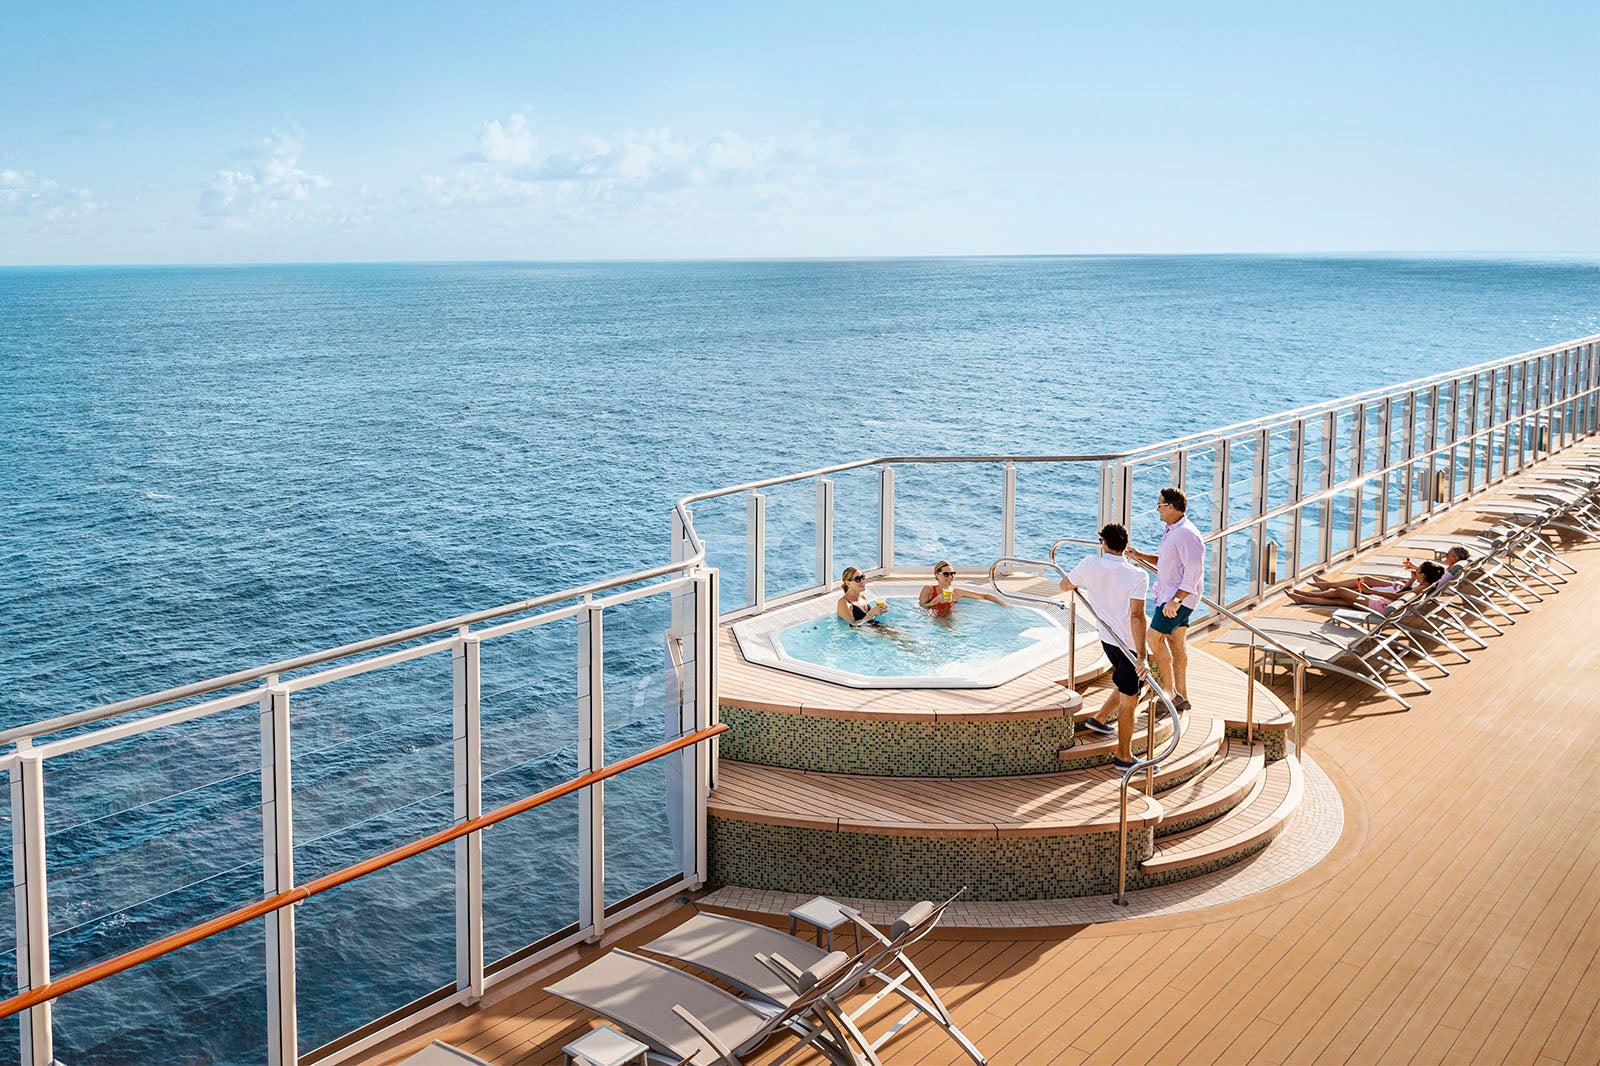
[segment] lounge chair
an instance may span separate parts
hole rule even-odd
[[[827,954],[815,945],[771,927],[720,915],[701,913],[641,949],[679,961],[713,974],[750,995],[778,1007],[788,1007],[801,991],[794,979],[795,972],[815,964]],[[932,931],[946,908],[957,896],[938,904],[925,901],[908,909],[892,923],[886,936],[851,908],[840,908],[874,942],[862,955],[852,986],[836,983],[825,998],[830,1009],[837,1010],[840,1027],[856,1035],[860,1019],[888,994],[900,995],[913,1008],[882,1036],[866,1045],[874,1053],[920,1013],[942,1029],[980,1066],[987,1060],[956,1025],[947,1007],[907,956],[907,949]],[[868,981],[882,984],[866,1002],[845,1013],[838,1000]],[[786,961],[764,966],[762,959],[774,956]]]
[[[844,952],[833,952],[802,974],[809,990],[782,1010],[765,1009],[674,967],[619,949],[611,952],[545,990],[600,1015],[660,1055],[699,1066],[742,1066],[743,1058],[778,1035],[796,1036],[799,1042],[776,1061],[783,1062],[804,1047],[814,1047],[835,1066],[855,1066],[874,1061],[856,1050],[838,1027],[831,1013],[817,1003],[831,987],[828,980],[847,976],[852,960]]]
[[[492,1066],[486,1061],[436,1039],[431,1044],[415,1053],[403,1061],[399,1066]]]

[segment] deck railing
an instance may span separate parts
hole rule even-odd
[[[719,731],[715,702],[716,574],[692,559],[8,730],[0,738],[17,746],[0,763],[10,782],[21,1062],[45,1066],[55,1059],[54,997],[84,986],[81,970],[98,980],[125,968],[99,954],[118,916],[185,893],[247,903],[201,924],[208,936],[259,917],[265,925],[265,1021],[259,1055],[274,1064],[310,1061],[352,1051],[452,1004],[474,1001],[498,981],[576,943],[599,938],[609,923],[702,883],[706,875],[705,805],[712,765],[707,739]],[[297,989],[296,909],[282,905],[389,867],[393,862],[453,840],[453,885],[439,882],[438,870],[410,874],[454,913],[453,956],[410,965],[415,972],[456,972],[454,981],[407,1003],[383,1003],[381,990],[360,1016],[383,1024],[309,1036],[316,1049],[301,1055],[306,988]],[[605,781],[620,771],[658,760],[665,770],[642,786],[671,835],[640,884],[608,887]],[[519,797],[552,779],[568,781],[544,798],[571,795],[571,839],[522,845],[504,830],[487,841],[495,877],[486,884],[484,829],[510,814],[484,814],[486,792]],[[642,723],[625,702],[608,720],[606,695],[638,665],[637,640],[627,662],[609,663],[606,621],[652,603],[657,662],[632,695],[660,693]],[[129,889],[93,864],[137,861],[140,848],[199,856],[140,876],[161,886],[132,906],[113,897]],[[167,837],[142,824],[132,843],[96,830],[173,801],[203,811],[231,836],[193,819]],[[539,885],[575,858],[575,887],[562,913],[535,927],[521,914]],[[93,934],[68,953],[80,974],[66,983],[52,979],[53,923],[68,920]],[[168,766],[127,786],[131,799],[100,798],[113,788],[106,768],[120,759],[138,770]],[[207,771],[258,751],[259,771]],[[494,905],[502,951],[488,950],[484,915]],[[548,669],[550,648],[561,647],[564,665],[528,684],[527,674]],[[358,698],[348,686],[372,678],[380,695]],[[328,853],[362,858],[323,874]],[[386,909],[355,919],[374,928],[394,915]],[[192,929],[164,938],[170,948],[197,940]],[[260,895],[239,882],[259,865]],[[69,911],[52,906],[52,889],[65,887]],[[550,700],[549,676],[574,699]],[[297,878],[296,860],[319,851],[310,869]],[[205,911],[153,923],[190,925]],[[649,760],[637,756],[652,735],[660,743]],[[536,633],[554,635],[534,648],[520,643]],[[84,818],[86,796],[106,807]]]
[[[1175,484],[1189,495],[1189,512],[1209,542],[1206,598],[1231,607],[1246,605],[1296,580],[1302,573],[1369,547],[1411,524],[1451,508],[1600,429],[1600,335],[1118,453],[1059,455],[882,456],[686,496],[674,513],[674,557],[702,553],[730,579],[723,619],[752,613],[829,588],[845,564],[881,573],[901,564],[928,567],[941,556],[980,571],[996,557],[1041,553],[1069,528],[1087,532],[1113,520],[1128,527],[1136,544],[1152,541],[1159,532],[1153,504],[1160,488]],[[846,478],[853,478],[848,507],[841,500]],[[786,493],[779,517],[771,514],[779,492]],[[774,542],[782,540],[787,549],[775,560]]]

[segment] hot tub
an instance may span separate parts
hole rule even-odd
[[[891,607],[880,623],[850,626],[835,615],[836,594],[809,600],[736,623],[732,629],[744,658],[753,663],[854,688],[993,688],[1067,654],[1069,647],[1066,610],[1018,605],[1007,607],[969,598],[943,613],[920,608],[916,596],[926,582],[874,581],[869,588],[870,598],[887,600]],[[1099,656],[1098,633],[1087,619],[1080,615],[1076,631],[1081,654]]]

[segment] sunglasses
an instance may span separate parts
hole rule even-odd
[[[935,572],[937,577],[954,577],[954,571],[950,569],[946,569],[944,570],[939,570]]]

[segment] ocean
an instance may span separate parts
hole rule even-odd
[[[1214,256],[699,262],[0,269],[0,397],[5,525],[0,541],[0,725],[10,726],[666,562],[671,503],[692,492],[879,454],[1084,454],[1127,448],[1600,332],[1600,261],[1593,258],[1433,258]],[[47,773],[53,969],[59,975],[260,894],[260,823],[253,708],[148,742],[63,759]],[[395,688],[352,685],[296,706],[297,874],[306,878],[448,822],[449,678],[421,674]],[[310,1049],[453,978],[449,856],[427,857],[298,908],[302,1047]],[[55,1050],[64,1063],[257,1062],[264,1056],[261,931],[254,925],[58,1003]],[[574,742],[571,631],[534,635],[485,670],[486,714],[501,713],[490,803],[568,775]],[[573,857],[548,854],[576,817],[561,807],[489,840],[491,957],[572,921]],[[660,739],[661,613],[643,605],[607,627],[612,756]],[[913,487],[898,559],[987,563],[995,547],[963,514],[985,490],[982,472],[954,471]],[[666,876],[655,780],[645,778],[610,797],[613,900]],[[740,594],[738,513],[707,504],[702,529]],[[776,568],[804,572],[810,542],[775,517]],[[1023,550],[1085,530],[1023,521]],[[0,990],[15,989],[13,933],[3,925]],[[777,491],[772,507],[806,515],[810,495]],[[0,846],[0,884],[10,885],[10,848]],[[15,1018],[0,1033],[15,1048]]]

